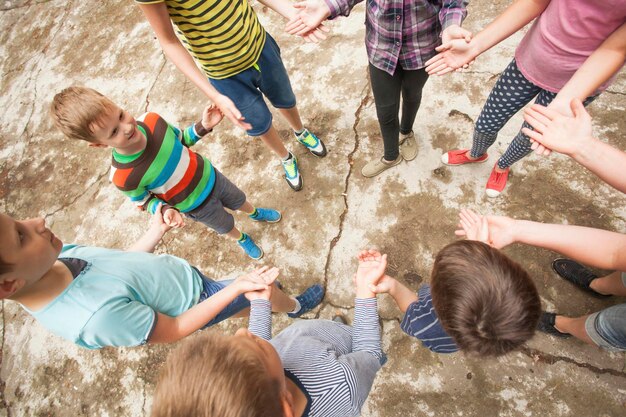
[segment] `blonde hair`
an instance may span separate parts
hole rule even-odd
[[[94,123],[100,124],[103,117],[104,117],[116,108],[115,104],[109,99],[97,91],[90,88],[73,86],[65,89],[55,95],[50,108],[52,118],[56,127],[60,129],[68,138],[73,139],[84,140],[90,142],[94,141],[92,127]]]
[[[186,339],[178,348],[171,352],[161,372],[153,401],[151,417],[175,417],[184,416],[207,417],[279,417],[284,415],[282,405],[279,381],[269,377],[262,359],[253,352],[241,347],[236,337],[223,335],[216,332],[207,332],[196,337]]]

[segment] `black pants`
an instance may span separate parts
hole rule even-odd
[[[387,73],[375,67],[370,62],[369,69],[371,84],[375,101],[377,115],[384,144],[384,158],[389,161],[397,159],[399,152],[399,133],[407,134],[411,132],[421,101],[423,87],[428,79],[428,75],[424,69],[414,70],[405,70],[398,66],[392,76]],[[402,119],[399,121],[400,98],[402,94]]]

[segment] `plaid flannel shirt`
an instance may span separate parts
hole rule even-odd
[[[466,8],[468,0],[367,0],[366,7],[366,47],[370,63],[376,67],[392,75],[398,65],[407,70],[415,70],[425,67],[425,62],[436,54],[435,48],[441,44],[440,38],[442,30],[453,24],[460,25],[467,14]],[[331,19],[340,15],[348,16],[352,8],[362,0],[324,0],[329,8]]]

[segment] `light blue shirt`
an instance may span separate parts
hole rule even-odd
[[[202,278],[187,261],[170,255],[156,255],[143,252],[128,252],[101,248],[65,245],[59,257],[72,257],[86,261],[87,265],[65,290],[43,309],[36,311],[26,310],[52,332],[85,348],[96,349],[108,346],[136,346],[146,343],[156,323],[156,312],[175,317],[197,304],[202,288]]]

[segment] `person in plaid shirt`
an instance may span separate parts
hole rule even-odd
[[[423,87],[428,78],[425,62],[437,54],[436,47],[453,39],[464,39],[469,43],[472,34],[459,26],[467,14],[466,9],[468,1],[456,0],[438,0],[434,1],[414,0],[368,0],[366,4],[366,35],[365,40],[369,63],[369,71],[378,119],[384,143],[384,156],[368,162],[362,169],[364,177],[373,177],[405,160],[413,160],[417,154],[417,145],[412,128],[420,105]],[[293,5],[300,10],[297,18],[291,20],[286,27],[287,33],[305,36],[320,25],[324,19],[331,19],[341,15],[348,16],[353,7],[363,0],[306,0]],[[398,117],[402,95],[402,118]]]

